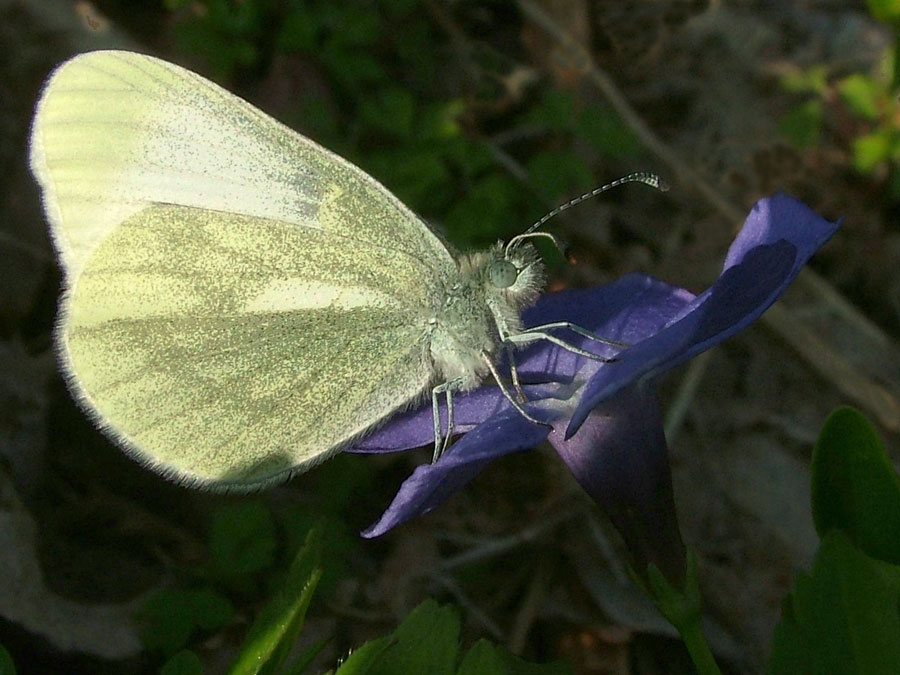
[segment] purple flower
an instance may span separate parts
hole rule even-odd
[[[419,466],[402,486],[383,516],[362,535],[376,537],[404,521],[432,510],[499,456],[532,448],[547,438],[582,486],[602,507],[624,538],[641,571],[651,561],[669,578],[680,581],[683,575],[683,548],[675,519],[666,444],[653,381],[659,375],[738,332],[760,316],[780,296],[811,256],[833,235],[840,223],[828,222],[791,197],[780,194],[757,202],[729,251],[720,277],[700,296],[640,274],[632,274],[602,287],[545,294],[524,316],[525,326],[568,320],[601,336],[630,344],[609,364],[581,357],[542,340],[517,354],[517,364],[528,400],[527,410],[550,427],[532,424],[511,408],[496,386],[487,386],[455,399],[456,433],[464,433],[436,463]],[[433,441],[431,409],[427,406],[399,416],[350,451],[367,453],[396,451],[427,445]],[[610,357],[617,350],[574,334],[564,337],[581,348]]]

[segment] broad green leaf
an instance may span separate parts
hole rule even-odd
[[[504,660],[498,652],[497,648],[487,640],[482,639],[476,642],[465,655],[455,675],[505,675]]]
[[[164,664],[160,670],[160,675],[202,675],[203,671],[203,666],[201,660],[194,652],[187,650],[181,650],[173,656]]]
[[[342,662],[335,675],[367,675],[373,664],[377,662],[386,649],[394,643],[390,636],[381,637],[367,642],[355,650]]]
[[[897,609],[900,598],[900,568],[872,559],[856,548],[842,532],[835,530],[825,536],[816,557],[810,574],[801,573],[796,580],[794,590],[783,602],[782,618],[775,631],[771,656],[767,671],[771,675],[835,674],[894,675],[900,672],[900,614]]]
[[[459,644],[459,619],[453,608],[439,606],[435,601],[430,599],[423,602],[408,615],[392,635],[392,643],[368,670],[366,675],[390,675],[427,673],[429,675],[451,675],[455,673]]]
[[[565,662],[559,661],[548,663],[531,663],[513,654],[503,646],[493,644],[483,639],[476,642],[465,655],[455,675],[572,675],[573,671],[572,666]]]
[[[889,458],[876,429],[862,414],[852,408],[844,407],[833,412],[824,425],[813,452],[811,469],[812,477],[812,503],[814,520],[820,538],[833,529],[843,530],[857,546],[874,558],[900,565],[900,479]]]
[[[277,672],[286,659],[302,627],[306,612],[321,574],[320,564],[322,541],[322,531],[315,527],[308,535],[306,544],[298,553],[293,562],[280,592],[268,601],[250,628],[241,650],[228,672],[232,675],[254,675],[258,673],[271,674]]]

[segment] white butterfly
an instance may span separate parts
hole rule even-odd
[[[495,364],[501,348],[545,338],[571,348],[545,330],[569,324],[522,330],[520,311],[535,300],[544,283],[544,267],[526,237],[551,235],[529,232],[486,251],[458,256],[388,190],[361,170],[198,75],[147,55],[103,50],[76,56],[51,74],[38,104],[31,137],[31,168],[43,191],[44,206],[66,277],[57,336],[68,383],[81,405],[107,434],[148,466],[180,481],[227,489],[249,489],[288,478],[342,449],[390,416],[432,392],[437,457],[452,430],[452,392],[471,390],[492,373],[512,405],[535,422],[503,383]],[[436,401],[444,392],[450,405],[447,434],[442,434]]]

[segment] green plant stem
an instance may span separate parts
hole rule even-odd
[[[699,675],[722,675],[706,639],[702,626],[701,601],[696,556],[689,550],[687,556],[686,574],[683,587],[676,587],[665,578],[657,567],[651,563],[647,568],[646,583],[645,588],[662,614],[673,626],[679,634],[686,647]]]
[[[699,619],[698,619],[681,626],[675,626],[690,655],[699,675],[722,675],[708,644]]]

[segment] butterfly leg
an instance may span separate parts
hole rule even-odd
[[[509,365],[511,380],[518,399],[522,404],[527,401],[525,394],[520,382],[514,356],[514,345],[508,341],[504,341],[505,348]]]
[[[618,357],[604,357],[582,349],[563,340],[551,334],[540,330],[528,329],[527,331],[511,335],[506,338],[507,341],[514,344],[526,344],[530,342],[543,339],[555,344],[571,352],[593,360],[608,363],[616,361]]]
[[[436,462],[449,447],[453,432],[454,422],[453,391],[457,389],[461,383],[458,379],[435,386],[432,390],[432,397],[434,432],[434,452],[432,462]],[[443,393],[446,397],[448,415],[446,435],[442,433],[439,406],[439,397]]]
[[[498,385],[503,395],[516,410],[526,419],[536,424],[540,424],[546,426],[550,426],[534,417],[527,412],[522,405],[512,394],[502,380],[496,366],[486,352],[482,352],[481,355]]]
[[[613,346],[625,348],[632,346],[628,343],[605,338],[597,335],[568,321],[560,321],[539,325],[528,329],[524,332],[529,332],[536,331],[544,333],[549,329],[560,328],[566,328],[577,334],[592,340]]]

